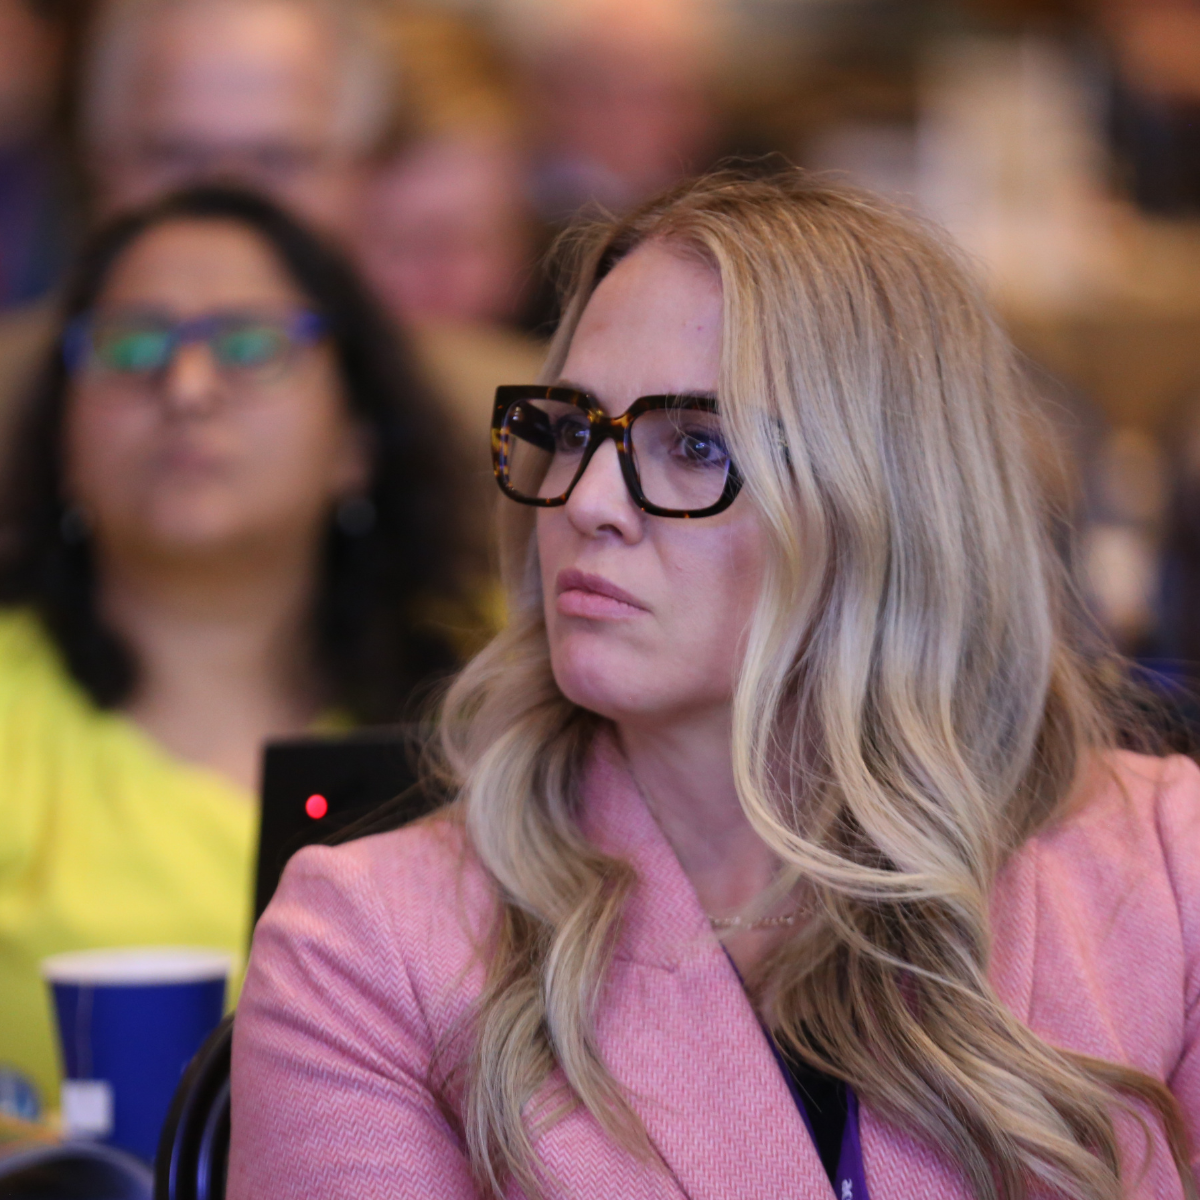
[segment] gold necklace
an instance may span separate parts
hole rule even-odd
[[[715,930],[739,929],[750,931],[793,926],[798,916],[798,909],[791,912],[783,915],[763,917],[753,921],[745,921],[741,916],[727,917],[716,917],[706,914],[711,927]]]

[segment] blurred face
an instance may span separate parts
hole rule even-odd
[[[261,0],[248,4],[189,5],[163,11],[145,32],[129,93],[130,110],[112,147],[104,146],[96,164],[103,206],[111,211],[140,204],[179,185],[202,178],[229,178],[263,190],[314,223],[340,230],[347,226],[360,175],[356,155],[340,144],[336,129],[341,99],[330,33],[314,15],[296,6]]]
[[[93,337],[93,354],[75,370],[68,400],[65,431],[67,499],[83,508],[100,547],[136,556],[195,559],[306,544],[318,537],[336,500],[365,486],[367,467],[361,434],[347,412],[332,348],[316,335],[291,343],[277,338],[309,303],[256,233],[232,222],[180,220],[147,231],[118,261],[96,306],[92,328],[115,331]],[[169,328],[171,322],[204,319],[227,332],[219,343],[187,338],[162,369],[144,370],[155,344],[151,336],[131,337],[123,331]]]
[[[447,140],[419,146],[382,169],[367,188],[367,210],[359,239],[359,260],[381,298],[401,321],[495,322],[513,317],[519,305],[529,252],[529,221],[524,209],[521,174],[514,155],[502,148]]]
[[[712,149],[717,137],[716,116],[705,82],[703,65],[691,58],[686,48],[669,43],[597,33],[589,39],[561,47],[539,74],[536,102],[553,148],[570,160],[584,160],[612,174],[626,193],[615,198],[629,205],[694,169]]]
[[[634,505],[621,475],[615,445],[608,440],[601,445],[564,507],[537,510],[537,539],[552,664],[558,686],[569,699],[617,722],[661,723],[700,718],[728,709],[740,660],[741,643],[762,579],[764,543],[756,516],[744,494],[722,513],[697,520],[648,516]],[[661,245],[648,243],[620,262],[596,290],[583,315],[562,373],[564,382],[591,392],[611,416],[621,414],[636,397],[653,394],[716,393],[721,339],[721,289],[715,273]]]

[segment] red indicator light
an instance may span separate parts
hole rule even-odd
[[[328,811],[328,803],[325,797],[319,794],[314,794],[309,796],[305,803],[305,812],[311,819],[318,820],[324,817]]]

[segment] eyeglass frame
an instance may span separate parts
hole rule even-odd
[[[497,388],[491,427],[493,470],[501,491],[512,501],[535,507],[550,508],[565,505],[598,449],[609,438],[615,443],[622,476],[630,496],[639,509],[650,515],[681,519],[696,519],[718,514],[731,505],[744,484],[734,461],[730,457],[722,494],[713,504],[701,509],[681,510],[664,508],[649,501],[643,492],[634,459],[631,430],[637,417],[648,411],[671,409],[718,413],[719,407],[716,399],[685,395],[661,394],[643,396],[634,400],[620,416],[608,417],[594,396],[584,390],[561,386],[525,385],[503,385]],[[504,443],[504,420],[509,411],[519,400],[549,400],[573,405],[587,415],[590,433],[579,466],[565,492],[553,497],[529,497],[515,491],[507,481],[508,466]]]
[[[172,350],[162,366],[146,371],[109,370],[110,374],[132,380],[153,378],[168,370],[180,350],[186,345],[202,343],[211,351],[211,340],[223,323],[235,318],[275,323],[283,328],[293,348],[305,348],[316,344],[328,331],[328,322],[322,314],[309,309],[300,308],[285,314],[257,314],[250,312],[215,312],[184,320],[164,320],[161,327],[172,336]],[[92,353],[90,338],[98,315],[94,310],[79,314],[67,323],[61,339],[61,350],[64,365],[70,374],[75,375],[85,369]],[[227,370],[214,356],[218,370]]]

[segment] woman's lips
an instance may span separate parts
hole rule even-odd
[[[572,569],[560,572],[556,579],[556,608],[559,615],[592,619],[628,618],[647,612],[647,608],[630,594],[602,577]]]
[[[162,475],[189,478],[210,478],[228,472],[228,457],[194,445],[180,442],[162,447],[153,458],[153,465],[156,471]]]

